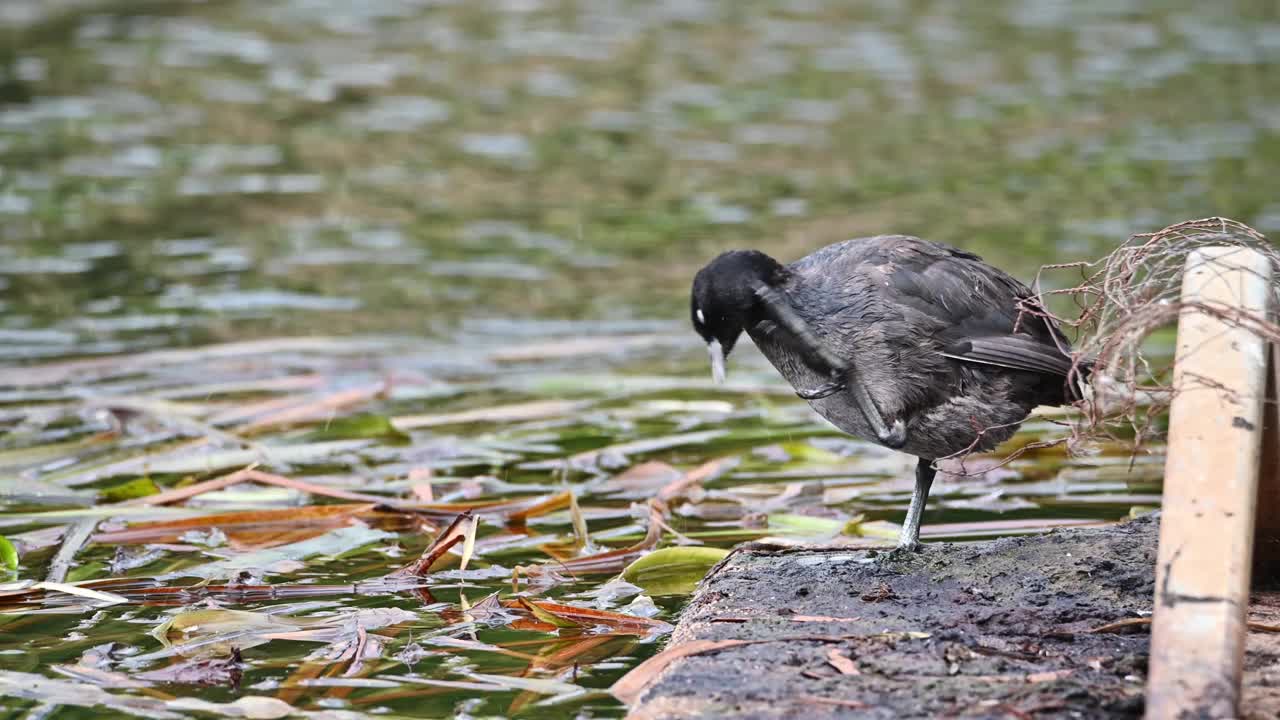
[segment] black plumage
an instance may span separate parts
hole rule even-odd
[[[723,360],[743,330],[812,408],[840,429],[919,457],[916,492],[904,528],[902,545],[916,545],[919,519],[934,473],[933,460],[971,451],[989,450],[1010,437],[1035,406],[1066,404],[1077,398],[1070,344],[1054,322],[1029,310],[1038,309],[1032,290],[972,253],[910,236],[892,235],[850,240],[831,245],[787,266],[758,251],[733,251],[720,255],[697,274],[693,286],[691,310],[696,331],[708,342],[716,375],[723,375]]]

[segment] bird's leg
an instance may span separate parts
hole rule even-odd
[[[913,550],[920,549],[919,536],[921,520],[936,471],[931,460],[920,458],[916,467],[914,492],[903,525],[898,547]]]
[[[846,387],[851,391],[856,405],[881,443],[895,449],[904,446],[906,439],[906,427],[902,419],[896,418],[890,423],[881,415],[864,384],[860,382],[857,370],[851,360],[847,361],[832,354],[813,334],[804,319],[799,316],[791,306],[789,301],[776,290],[763,283],[754,289],[766,310],[775,322],[785,328],[810,356],[832,371],[833,382],[814,391],[803,391],[796,393],[806,399],[817,399],[805,396],[817,394],[817,398],[825,397]]]

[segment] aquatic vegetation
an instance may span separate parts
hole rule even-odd
[[[10,449],[0,451],[6,479],[0,529],[21,555],[16,574],[0,585],[1,654],[23,653],[25,673],[55,671],[66,677],[56,689],[73,705],[122,707],[134,701],[127,688],[180,686],[209,702],[229,700],[237,687],[291,706],[406,712],[425,700],[442,717],[463,704],[511,714],[531,703],[610,714],[618,708],[604,690],[627,668],[653,653],[695,582],[738,541],[889,544],[910,489],[907,460],[840,436],[783,395],[762,394],[754,377],[689,401],[687,378],[646,375],[643,389],[581,400],[539,400],[547,382],[574,366],[601,366],[589,344],[576,359],[561,351],[536,361],[540,338],[500,349],[522,357],[521,391],[499,373],[482,382],[472,369],[435,378],[468,389],[446,397],[422,396],[418,385],[366,380],[394,375],[405,351],[425,352],[429,344],[397,340],[392,348],[310,338],[305,342],[256,342],[31,365],[26,374],[52,385],[12,386]],[[1125,514],[1133,500],[1122,477],[1027,483],[1026,495],[1013,480],[1042,471],[1037,461],[1020,460],[992,480],[979,475],[944,484],[941,501],[948,515],[1003,513],[1021,520],[926,526],[926,538],[1033,530]],[[28,402],[49,387],[79,387],[79,396]],[[625,388],[630,357],[611,372]],[[1061,514],[1074,501],[1088,510]]]
[[[904,458],[848,439],[821,422],[745,347],[730,384],[715,387],[685,321],[689,277],[718,250],[750,244],[789,260],[843,237],[893,230],[954,243],[1027,277],[1043,262],[1099,256],[1128,234],[1194,216],[1231,215],[1267,232],[1280,228],[1272,185],[1277,97],[1275,21],[1262,7],[1175,3],[1146,11],[1035,1],[930,6],[702,0],[676,3],[165,2],[5,0],[0,16],[0,442],[0,709],[53,716],[98,710],[147,716],[308,714],[618,716],[622,708],[606,688],[659,649],[695,574],[737,542],[889,543],[912,488]],[[1083,458],[1041,447],[1004,466],[988,456],[939,477],[923,538],[966,539],[1109,521],[1159,503],[1159,446],[1134,458],[1116,441]],[[1047,415],[1026,423],[1015,444],[1056,428]]]

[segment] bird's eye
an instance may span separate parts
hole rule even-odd
[[[695,313],[698,324],[705,324],[705,319],[703,311],[699,308]]]

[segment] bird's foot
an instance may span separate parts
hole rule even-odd
[[[900,418],[894,420],[885,432],[878,433],[878,439],[880,443],[892,449],[899,449],[904,446],[907,438],[907,433],[904,421]]]
[[[904,559],[910,557],[923,551],[924,546],[918,540],[899,544],[891,550],[888,551],[884,554],[891,559]]]
[[[796,390],[796,395],[801,398],[809,401],[822,399],[830,396],[845,389],[846,385],[843,381],[834,380],[813,390]]]

